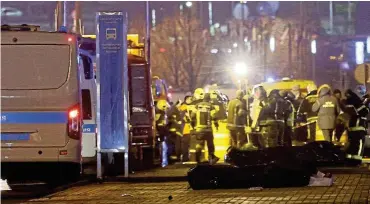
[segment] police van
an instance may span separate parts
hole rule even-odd
[[[82,113],[83,118],[82,139],[82,148],[81,152],[83,164],[83,167],[85,167],[87,163],[94,163],[96,160],[96,149],[97,145],[96,138],[97,131],[96,130],[96,124],[97,90],[95,78],[96,78],[94,70],[95,57],[87,50],[79,49],[79,57],[80,65],[79,69],[80,77],[80,85],[82,101]]]
[[[9,181],[20,180],[24,177],[37,180],[54,181],[61,177],[65,179],[77,178],[80,174],[81,154],[82,114],[80,84],[78,68],[81,67],[78,50],[78,36],[64,32],[49,32],[39,31],[40,26],[22,25],[16,26],[2,25],[1,30],[1,137],[1,177]]]

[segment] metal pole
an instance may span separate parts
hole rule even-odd
[[[74,31],[75,33],[79,34],[81,33],[80,26],[80,20],[79,22],[80,16],[80,3],[79,1],[75,1],[75,17],[73,21],[74,26],[73,24]]]
[[[351,34],[352,23],[350,22],[352,21],[351,16],[351,3],[352,2],[348,1],[348,23],[347,27],[348,31],[348,34]]]
[[[57,31],[58,31],[58,8],[57,6],[54,12],[54,30]]]
[[[67,27],[67,1],[63,1],[63,8],[64,6],[63,13],[63,26]]]
[[[58,30],[63,24],[63,5],[61,1],[58,1],[57,4],[57,26],[56,30]]]
[[[146,60],[150,68],[150,5],[149,1],[146,1],[146,47],[145,45],[146,49]]]
[[[289,66],[289,70],[292,74],[292,36],[291,29],[291,25],[289,22],[288,27],[288,60]]]
[[[368,88],[369,71],[369,68],[367,63],[366,62],[364,67],[365,71],[364,78],[365,76],[364,84],[366,92],[367,93],[369,89]]]
[[[312,54],[312,70],[313,80],[316,84],[316,59],[315,54]]]
[[[331,1],[330,0],[329,5],[330,9],[329,7],[330,13],[329,24],[330,28],[329,26],[330,30],[330,34],[333,34],[333,2]]]

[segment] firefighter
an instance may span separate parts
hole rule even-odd
[[[334,97],[338,100],[338,103],[340,107],[341,111],[338,117],[337,118],[337,122],[335,130],[335,142],[339,143],[341,138],[341,137],[346,129],[346,128],[348,124],[348,120],[349,118],[347,113],[345,111],[344,113],[345,105],[346,101],[342,98],[342,94],[340,90],[336,89],[333,92]]]
[[[211,101],[212,105],[215,107],[216,117],[219,119],[217,120],[222,120],[227,119],[227,116],[225,108],[225,102],[224,104],[223,99],[220,94],[216,90],[212,90],[210,93]]]
[[[283,146],[292,146],[293,130],[294,124],[295,126],[295,122],[294,111],[295,113],[293,102],[295,98],[294,94],[290,91],[281,91],[281,96],[285,99],[286,103],[286,105],[285,124],[284,135]]]
[[[258,124],[258,120],[262,109],[267,103],[267,95],[266,90],[261,86],[259,86],[254,88],[252,93],[253,95],[253,101],[250,106],[250,110],[249,112],[251,120],[252,120],[251,127],[254,131],[252,132],[255,132],[251,134],[251,144],[259,149],[263,148],[261,141],[261,137],[263,137],[258,133],[260,132],[260,128]],[[247,98],[246,96],[245,100],[249,100],[248,96]]]
[[[348,135],[349,145],[346,151],[347,157],[358,160],[362,160],[362,155],[363,155],[365,139],[367,124],[367,117],[369,113],[369,109],[363,102],[360,97],[358,97],[352,90],[348,90],[345,92],[346,98],[346,104],[345,111],[349,116],[348,131]]]
[[[314,103],[312,107],[312,111],[317,112],[318,112],[318,120],[317,120],[319,128],[322,130],[325,140],[330,142],[332,141],[333,131],[335,128],[336,123],[336,119],[340,112],[340,108],[337,99],[333,96],[331,94],[331,89],[329,85],[325,84],[320,87],[318,91],[319,99]]]
[[[311,84],[307,86],[307,90],[308,94],[307,95],[301,103],[297,111],[297,122],[302,124],[302,122],[306,128],[307,126],[307,136],[304,140],[311,142],[316,140],[316,134],[317,116],[317,112],[312,111],[312,107],[315,102],[316,102],[318,98],[317,93],[317,89],[316,85],[312,84]]]
[[[176,104],[172,105],[172,106],[168,112],[168,128],[169,132],[167,141],[168,147],[168,154],[171,159],[172,154],[175,152],[177,157],[177,160],[180,161],[181,155],[181,150],[180,152],[181,145],[180,141],[181,141],[183,127],[182,126],[182,112],[180,111],[181,101],[177,101]]]
[[[262,108],[259,116],[258,123],[261,127],[261,131],[262,135],[260,142],[261,142],[263,148],[275,147],[279,145],[282,145],[281,142],[283,139],[284,130],[285,126],[284,119],[286,110],[286,103],[280,95],[278,90],[272,90],[269,95],[267,104]]]
[[[156,121],[156,127],[158,135],[158,139],[161,143],[162,164],[162,168],[168,165],[168,147],[166,141],[168,133],[168,129],[167,128],[168,122],[167,113],[169,105],[166,100],[159,100],[156,105],[156,113],[155,117]]]
[[[180,146],[181,161],[184,162],[185,162],[189,161],[189,157],[190,139],[190,134],[192,129],[191,125],[190,110],[188,107],[192,102],[192,96],[188,95],[186,97],[185,95],[184,101],[181,105],[180,107],[180,111],[183,112],[183,124],[184,122],[183,128],[182,137],[181,137],[179,146]]]
[[[217,131],[218,127],[218,123],[216,119],[211,113],[214,109],[214,108],[210,101],[210,95],[208,92],[204,97],[203,101],[195,105],[195,111],[191,114],[192,122],[192,126],[194,127],[197,141],[196,150],[196,159],[197,163],[200,163],[201,154],[203,149],[204,149],[205,141],[207,142],[209,158],[209,163],[212,165],[216,163],[220,159],[214,155],[215,151],[213,132],[212,127],[212,121],[213,121]]]
[[[299,84],[293,86],[291,91],[295,96],[295,98],[293,102],[295,113],[294,114],[295,119],[299,119],[298,113],[298,111],[299,107],[304,99],[304,97],[301,91],[301,88]],[[298,125],[299,126],[295,126],[294,131],[294,139],[298,142],[305,142],[307,137],[307,127]],[[300,122],[299,120],[297,121]]]
[[[229,130],[231,138],[231,143],[233,147],[237,147],[239,148],[245,145],[248,141],[247,142],[247,137],[245,133],[244,128],[246,120],[246,114],[245,105],[242,100],[244,95],[242,91],[238,90],[236,93],[236,98],[230,101],[228,106],[227,125],[227,129]]]

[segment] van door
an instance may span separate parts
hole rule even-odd
[[[83,118],[84,126],[83,124],[82,143],[82,157],[84,158],[91,157],[95,157],[96,153],[96,88],[93,69],[93,63],[90,57],[86,56],[87,55],[80,54],[80,61],[81,63],[80,70],[83,71],[83,75],[79,77],[81,77],[81,86],[82,106]]]

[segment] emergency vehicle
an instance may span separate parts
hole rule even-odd
[[[83,119],[79,69],[83,68],[83,60],[78,51],[78,36],[63,31],[53,32],[40,31],[40,26],[24,25],[17,26],[2,25],[1,30],[1,111],[1,177],[6,179],[10,182],[23,178],[54,182],[60,178],[64,180],[71,179],[77,179],[80,174],[81,158],[81,140]],[[90,75],[86,73],[85,77]]]
[[[132,157],[130,160],[132,166],[137,166],[138,168],[142,168],[142,166],[152,165],[156,163],[159,156],[156,152],[155,128],[155,108],[152,93],[151,71],[144,57],[144,46],[139,43],[139,35],[135,34],[129,34],[127,38],[129,42],[128,51],[129,98],[130,116],[130,150]],[[95,62],[96,48],[96,35],[83,35],[81,42],[80,49],[84,49],[94,56],[94,66],[96,70]]]

